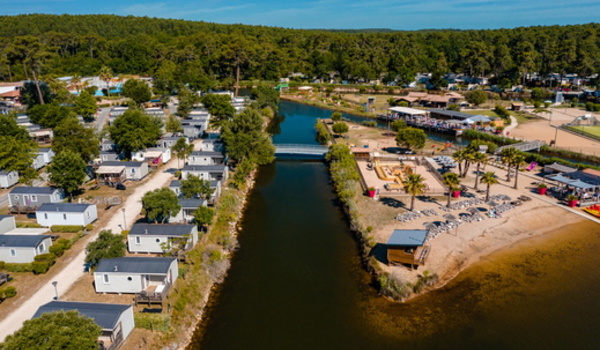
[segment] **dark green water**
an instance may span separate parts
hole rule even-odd
[[[586,222],[557,230],[548,238],[525,242],[510,250],[493,255],[463,272],[447,286],[405,304],[393,304],[379,297],[369,285],[369,276],[361,269],[356,245],[329,185],[325,165],[319,162],[279,161],[260,170],[255,188],[250,195],[239,239],[241,247],[234,257],[229,275],[207,312],[207,320],[199,327],[191,349],[529,349],[600,349],[600,253],[600,226]],[[297,105],[280,126],[284,136],[289,125],[302,129],[306,136],[292,141],[306,143],[312,124],[310,109],[304,115]]]

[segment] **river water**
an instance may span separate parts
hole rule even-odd
[[[239,238],[240,248],[233,258],[231,270],[207,311],[205,321],[199,325],[190,349],[546,349],[600,349],[600,253],[600,226],[589,222],[558,228],[546,237],[522,242],[510,249],[491,255],[463,272],[445,287],[403,304],[394,304],[380,297],[370,285],[370,276],[361,268],[357,247],[343,214],[338,206],[323,162],[277,161],[260,169],[254,189],[250,194]],[[277,143],[314,143],[313,125],[315,117],[328,117],[331,112],[283,101],[280,112],[284,117],[273,140]]]

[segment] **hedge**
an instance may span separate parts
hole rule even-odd
[[[42,228],[42,225],[36,223],[24,222],[17,222],[16,225],[17,228]]]
[[[165,332],[169,329],[171,318],[169,314],[143,313],[136,313],[134,316],[135,322],[135,326],[138,328],[147,329],[152,331],[156,331]]]
[[[0,301],[13,297],[17,294],[16,288],[12,286],[8,286],[0,289]]]
[[[51,226],[51,232],[70,233],[76,233],[82,231],[84,227],[83,226],[71,225],[55,225]]]
[[[32,272],[33,268],[31,263],[4,263],[3,269],[8,272]]]

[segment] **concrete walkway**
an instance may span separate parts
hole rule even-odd
[[[519,125],[517,120],[514,116],[510,115],[511,124],[507,126],[504,130],[504,135],[509,136],[509,133]]]
[[[123,215],[122,208],[117,211],[118,215],[114,215],[103,229],[108,230],[112,230],[114,234],[120,232],[125,216],[128,228],[132,225],[141,211],[141,199],[146,192],[166,186],[173,178],[173,173],[168,169],[174,169],[177,163],[174,157],[166,166],[161,167],[159,172],[153,173],[148,181],[139,187],[130,195],[122,206],[125,210]],[[9,315],[2,315],[3,319],[0,322],[0,342],[20,328],[25,321],[30,319],[41,305],[53,300],[55,293],[54,288],[50,282],[46,285],[41,287],[37,292],[15,309]],[[61,271],[57,274],[53,280],[58,282],[58,288],[59,296],[70,288],[78,279],[84,275],[84,266],[85,250],[83,250]],[[101,229],[93,235],[97,236]],[[92,237],[91,241],[96,239],[96,237]]]

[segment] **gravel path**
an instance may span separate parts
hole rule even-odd
[[[40,306],[52,300],[55,295],[54,287],[49,283],[43,286],[30,298],[16,308],[9,315],[2,315],[3,319],[0,322],[0,342],[4,340],[6,336],[12,334],[21,327],[25,320],[29,320]],[[148,191],[166,186],[173,178],[173,171],[177,162],[174,157],[171,161],[161,168],[160,172],[152,174],[152,176],[146,183],[135,189],[132,195],[128,197],[124,204],[126,220],[128,227],[132,225],[141,210],[141,198]],[[54,281],[58,281],[58,289],[59,295],[70,288],[84,273],[83,269],[84,263],[85,251],[81,251],[66,267],[55,276]],[[123,221],[123,213],[119,210],[119,215],[114,215],[103,229],[111,230],[114,232],[120,232]],[[98,235],[99,230],[94,235]]]

